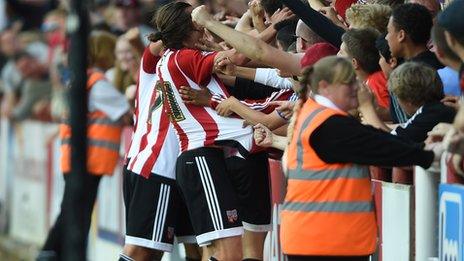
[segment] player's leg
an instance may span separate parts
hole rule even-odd
[[[197,241],[200,246],[207,246],[211,252],[213,257],[222,260],[241,260],[241,235],[243,231],[239,214],[237,201],[235,193],[226,172],[224,157],[222,150],[215,148],[200,148],[195,150],[185,152],[180,155],[177,161],[176,170],[177,181],[186,203],[195,233]]]
[[[255,154],[251,154],[245,159],[235,156],[226,158],[226,161],[229,175],[234,186],[237,192],[243,225],[245,231],[242,238],[243,260],[263,260],[263,253],[264,243],[267,232],[271,230],[271,202],[270,193],[269,170],[268,157],[267,153],[262,152]]]
[[[186,261],[200,261],[202,258],[202,252],[201,248],[197,244],[196,238],[190,219],[188,211],[183,198],[177,186],[173,195],[175,198],[175,215],[176,219],[175,228],[175,235],[178,243],[184,245],[186,256]]]
[[[132,172],[126,170],[124,176],[124,182],[123,186],[124,194],[124,200],[126,208],[126,229],[125,246],[119,260],[161,260],[163,253],[172,251],[172,247],[174,236],[174,231],[175,215],[172,213],[174,208],[173,203],[172,190],[177,188],[174,180],[153,174],[147,179]]]

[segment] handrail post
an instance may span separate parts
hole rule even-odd
[[[437,172],[424,170],[422,167],[415,167],[415,223],[416,227],[415,232],[415,245],[416,260],[429,260],[429,257],[438,257],[438,236],[437,232],[438,222],[438,188],[440,181],[440,174]]]

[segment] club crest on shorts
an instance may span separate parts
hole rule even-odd
[[[229,223],[233,223],[237,221],[238,219],[238,214],[236,209],[232,209],[234,210],[227,210],[226,212]]]
[[[167,230],[167,238],[169,239],[173,239],[174,235],[174,228],[172,227],[168,227]]]

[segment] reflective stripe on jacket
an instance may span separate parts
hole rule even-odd
[[[88,113],[87,126],[87,171],[95,175],[112,175],[119,158],[119,151],[122,127],[122,125],[118,122],[113,121],[102,112],[97,110],[96,111]],[[61,169],[63,173],[67,173],[71,171],[71,149],[70,144],[71,132],[71,128],[68,122],[65,120],[60,126],[61,150]],[[105,79],[104,73],[94,71],[90,73],[87,83],[87,91],[89,94],[91,89],[97,81]]]
[[[344,112],[325,107],[308,98],[308,100],[301,109],[299,116],[295,125],[294,134],[288,148],[287,155],[288,184],[286,197],[281,214],[281,241],[283,252],[289,255],[354,256],[363,255],[368,255],[374,252],[376,248],[377,232],[372,196],[370,179],[367,167],[354,164],[329,164],[320,159],[309,142],[312,132],[330,117],[334,115],[347,115]],[[343,131],[342,127],[339,131]]]

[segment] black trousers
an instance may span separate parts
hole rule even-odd
[[[367,261],[369,260],[369,256],[304,256],[288,255],[287,258],[288,261]]]
[[[76,182],[75,177],[71,177],[68,173],[64,175],[65,184],[64,193],[61,205],[61,211],[49,233],[45,243],[41,251],[53,251],[55,256],[52,260],[63,260],[63,255],[64,242],[70,242],[64,240],[66,236],[72,239],[81,240],[83,237],[85,242],[78,242],[81,244],[86,244],[86,243],[91,222],[91,217],[98,190],[98,187],[101,177],[99,176],[88,174],[84,176],[85,191],[75,191],[74,187],[71,183]],[[65,215],[74,215],[79,225],[83,229],[80,231],[76,231],[71,235],[66,233]],[[79,206],[79,209],[71,209],[70,206]]]

